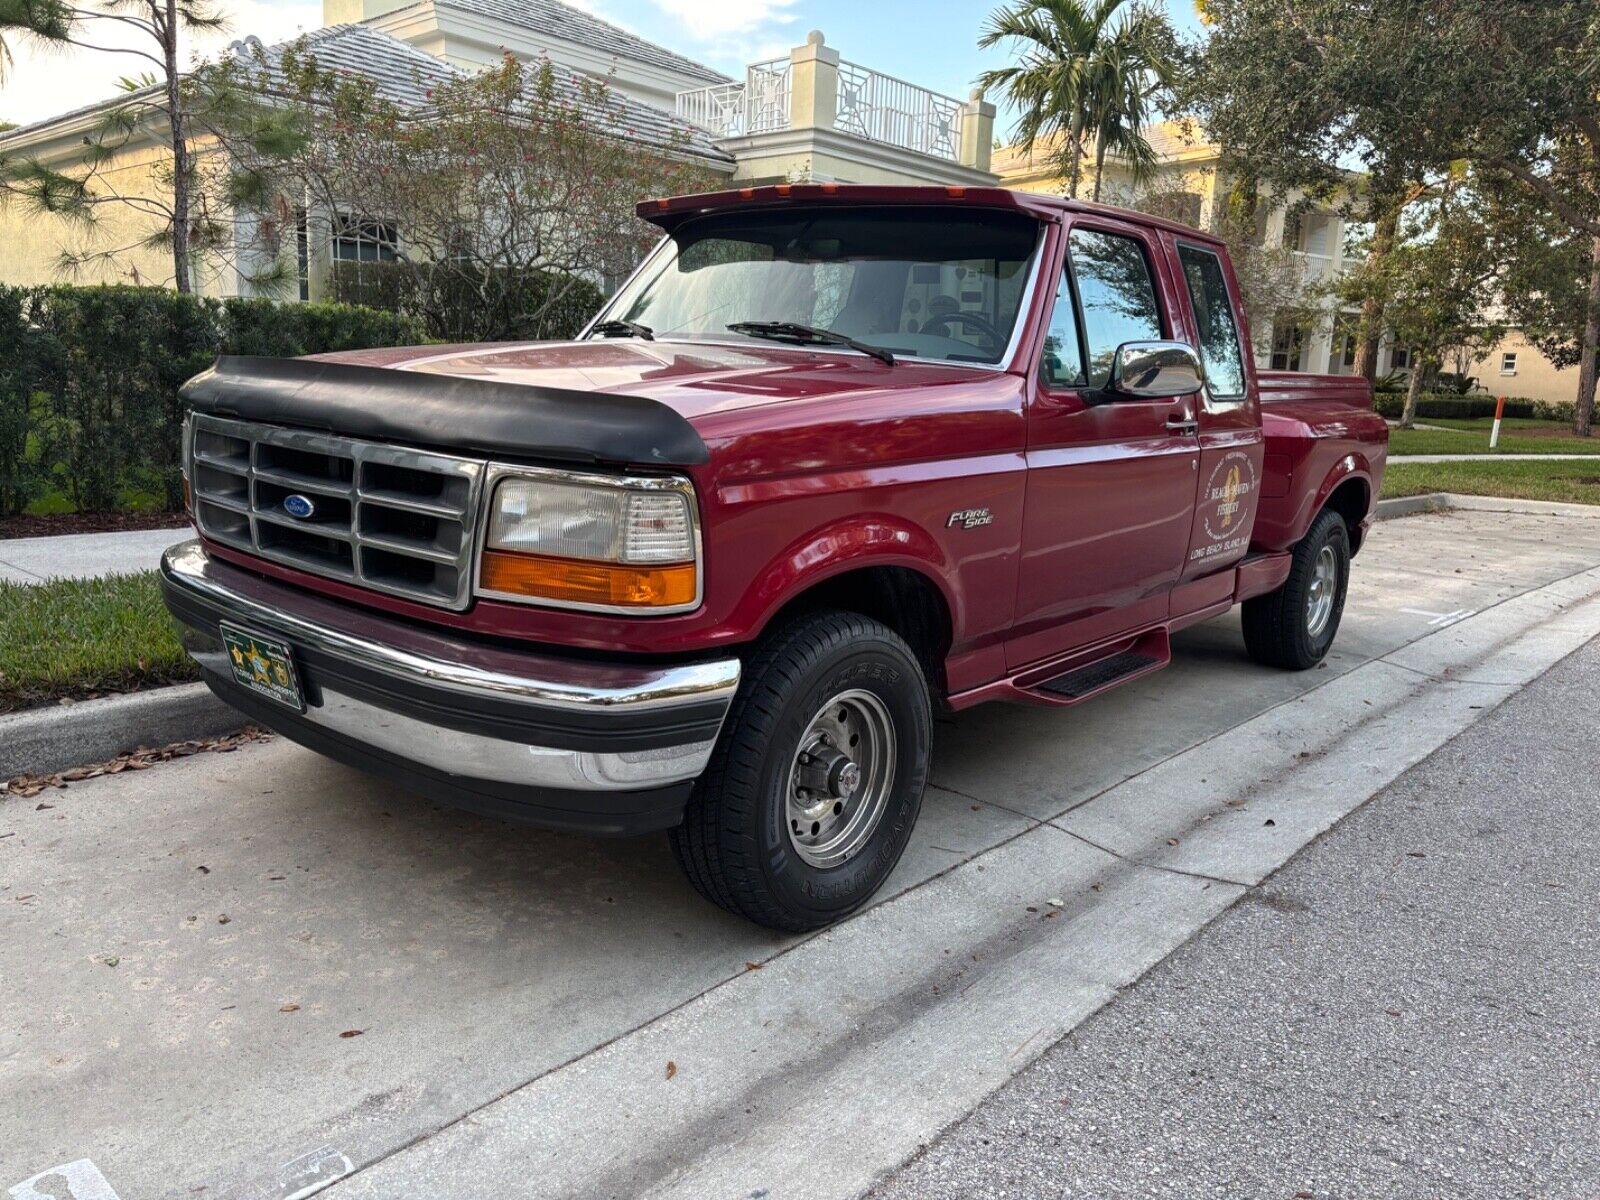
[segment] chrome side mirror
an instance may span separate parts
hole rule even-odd
[[[1164,399],[1192,394],[1202,389],[1204,378],[1203,367],[1195,351],[1188,344],[1172,341],[1136,341],[1121,344],[1116,350],[1106,391],[1114,398],[1147,399]]]

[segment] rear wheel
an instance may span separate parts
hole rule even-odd
[[[1246,601],[1241,611],[1247,652],[1259,663],[1300,671],[1318,665],[1328,653],[1340,624],[1349,580],[1350,550],[1348,529],[1339,513],[1325,509],[1294,549],[1290,574],[1278,590]]]
[[[864,904],[888,877],[909,840],[926,785],[931,737],[931,708],[926,679],[911,649],[889,627],[855,613],[825,612],[804,616],[776,630],[752,655],[713,756],[672,838],[674,852],[690,881],[708,900],[764,926],[802,932],[829,924]]]

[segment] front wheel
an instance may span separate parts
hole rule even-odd
[[[713,903],[759,924],[796,933],[827,925],[863,905],[887,879],[909,840],[927,782],[931,735],[931,706],[926,679],[914,654],[900,637],[878,621],[846,612],[820,612],[799,618],[773,632],[751,657],[713,756],[671,838],[675,855],[694,887]]]
[[[1276,591],[1245,601],[1242,610],[1243,630],[1248,653],[1259,663],[1294,670],[1304,670],[1318,665],[1328,653],[1339,626],[1346,597],[1351,557],[1348,528],[1339,513],[1325,509],[1294,549],[1289,577]]]

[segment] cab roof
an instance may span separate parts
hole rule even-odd
[[[769,185],[641,201],[636,208],[639,216],[670,233],[689,219],[722,210],[772,209],[802,204],[937,206],[950,205],[1009,210],[1025,213],[1041,221],[1056,222],[1069,213],[1101,214],[1176,233],[1188,239],[1218,244],[1217,238],[1198,229],[1165,218],[1108,205],[998,187],[858,185],[827,183],[797,183]]]

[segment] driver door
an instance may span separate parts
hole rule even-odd
[[[1016,626],[1007,649],[1007,666],[1014,670],[1167,618],[1169,595],[1185,565],[1194,513],[1197,465],[1196,396],[1156,400],[1113,398],[1100,391],[1108,381],[1116,348],[1124,342],[1173,338],[1178,295],[1157,242],[1140,227],[1097,217],[1075,221],[1065,235],[1067,250],[1039,366],[1032,381],[1027,424],[1027,478]]]

